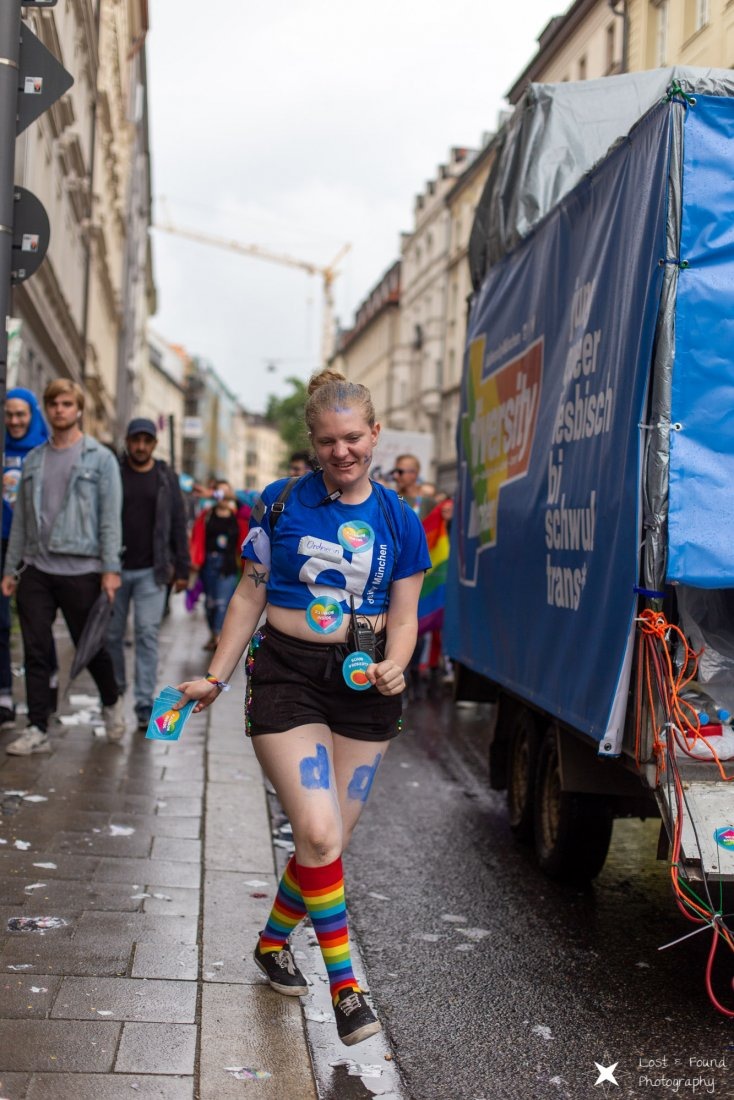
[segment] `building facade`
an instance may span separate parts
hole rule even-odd
[[[339,334],[333,364],[349,379],[366,385],[370,391],[379,421],[386,427],[405,427],[405,410],[403,396],[397,381],[400,350],[400,280],[401,264],[398,260],[389,269],[358,307],[352,328]]]
[[[148,326],[147,339],[147,358],[145,367],[137,374],[136,398],[129,415],[148,417],[158,425],[159,435],[156,456],[165,460],[177,471],[181,471],[183,458],[182,439],[186,389],[185,384],[189,358],[183,347],[169,344]]]
[[[51,241],[45,261],[34,276],[14,291],[12,308],[16,326],[12,351],[15,380],[39,392],[55,376],[70,376],[82,384],[87,394],[84,428],[107,442],[120,441],[120,430],[133,404],[132,394],[118,402],[118,379],[123,345],[128,363],[141,364],[145,357],[144,322],[155,301],[149,254],[144,259],[145,275],[142,286],[130,263],[129,250],[139,257],[147,246],[148,217],[140,198],[150,194],[147,134],[145,40],[148,24],[147,0],[65,0],[52,8],[24,8],[24,20],[75,79],[72,88],[21,135],[16,146],[15,180],[42,200],[51,222]],[[124,339],[125,320],[130,336]]]
[[[465,171],[476,152],[463,147],[456,147],[451,150],[448,162],[440,166],[438,174],[414,200],[414,226],[411,232],[403,235],[401,253],[401,293],[399,353],[395,380],[403,421],[395,426],[430,433],[436,441],[439,434],[442,396],[446,382],[446,318],[449,283],[448,273],[451,221],[446,199],[457,178]],[[435,480],[436,468],[422,472],[427,480]]]

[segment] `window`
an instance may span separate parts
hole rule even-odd
[[[667,63],[668,41],[668,29],[669,7],[668,0],[662,0],[657,9],[656,18],[655,62],[658,67],[663,66]]]
[[[710,19],[710,0],[697,0],[696,7],[696,24],[695,28],[697,31],[708,24]]]
[[[613,22],[608,24],[606,31],[606,72],[611,73],[615,64],[615,26]]]

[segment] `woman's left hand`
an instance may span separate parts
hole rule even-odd
[[[381,694],[390,696],[399,694],[405,689],[405,680],[402,668],[391,660],[385,660],[379,663],[370,665],[365,672],[367,676]]]

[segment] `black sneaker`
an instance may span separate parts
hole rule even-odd
[[[338,1033],[339,1037],[344,1044],[350,1046],[361,1042],[381,1030],[381,1025],[368,1005],[362,992],[347,988],[340,991],[337,996],[337,1001],[334,1008]]]
[[[0,706],[0,730],[6,730],[15,728],[15,707]]]
[[[295,964],[290,946],[287,942],[281,950],[270,952],[261,952],[259,940],[253,954],[255,963],[268,979],[271,987],[282,994],[292,996],[303,996],[309,992],[308,984],[304,976]]]

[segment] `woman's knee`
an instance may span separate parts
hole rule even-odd
[[[312,822],[299,829],[294,826],[294,836],[297,862],[301,862],[307,865],[318,866],[325,866],[339,858],[342,852],[342,830],[336,823]]]

